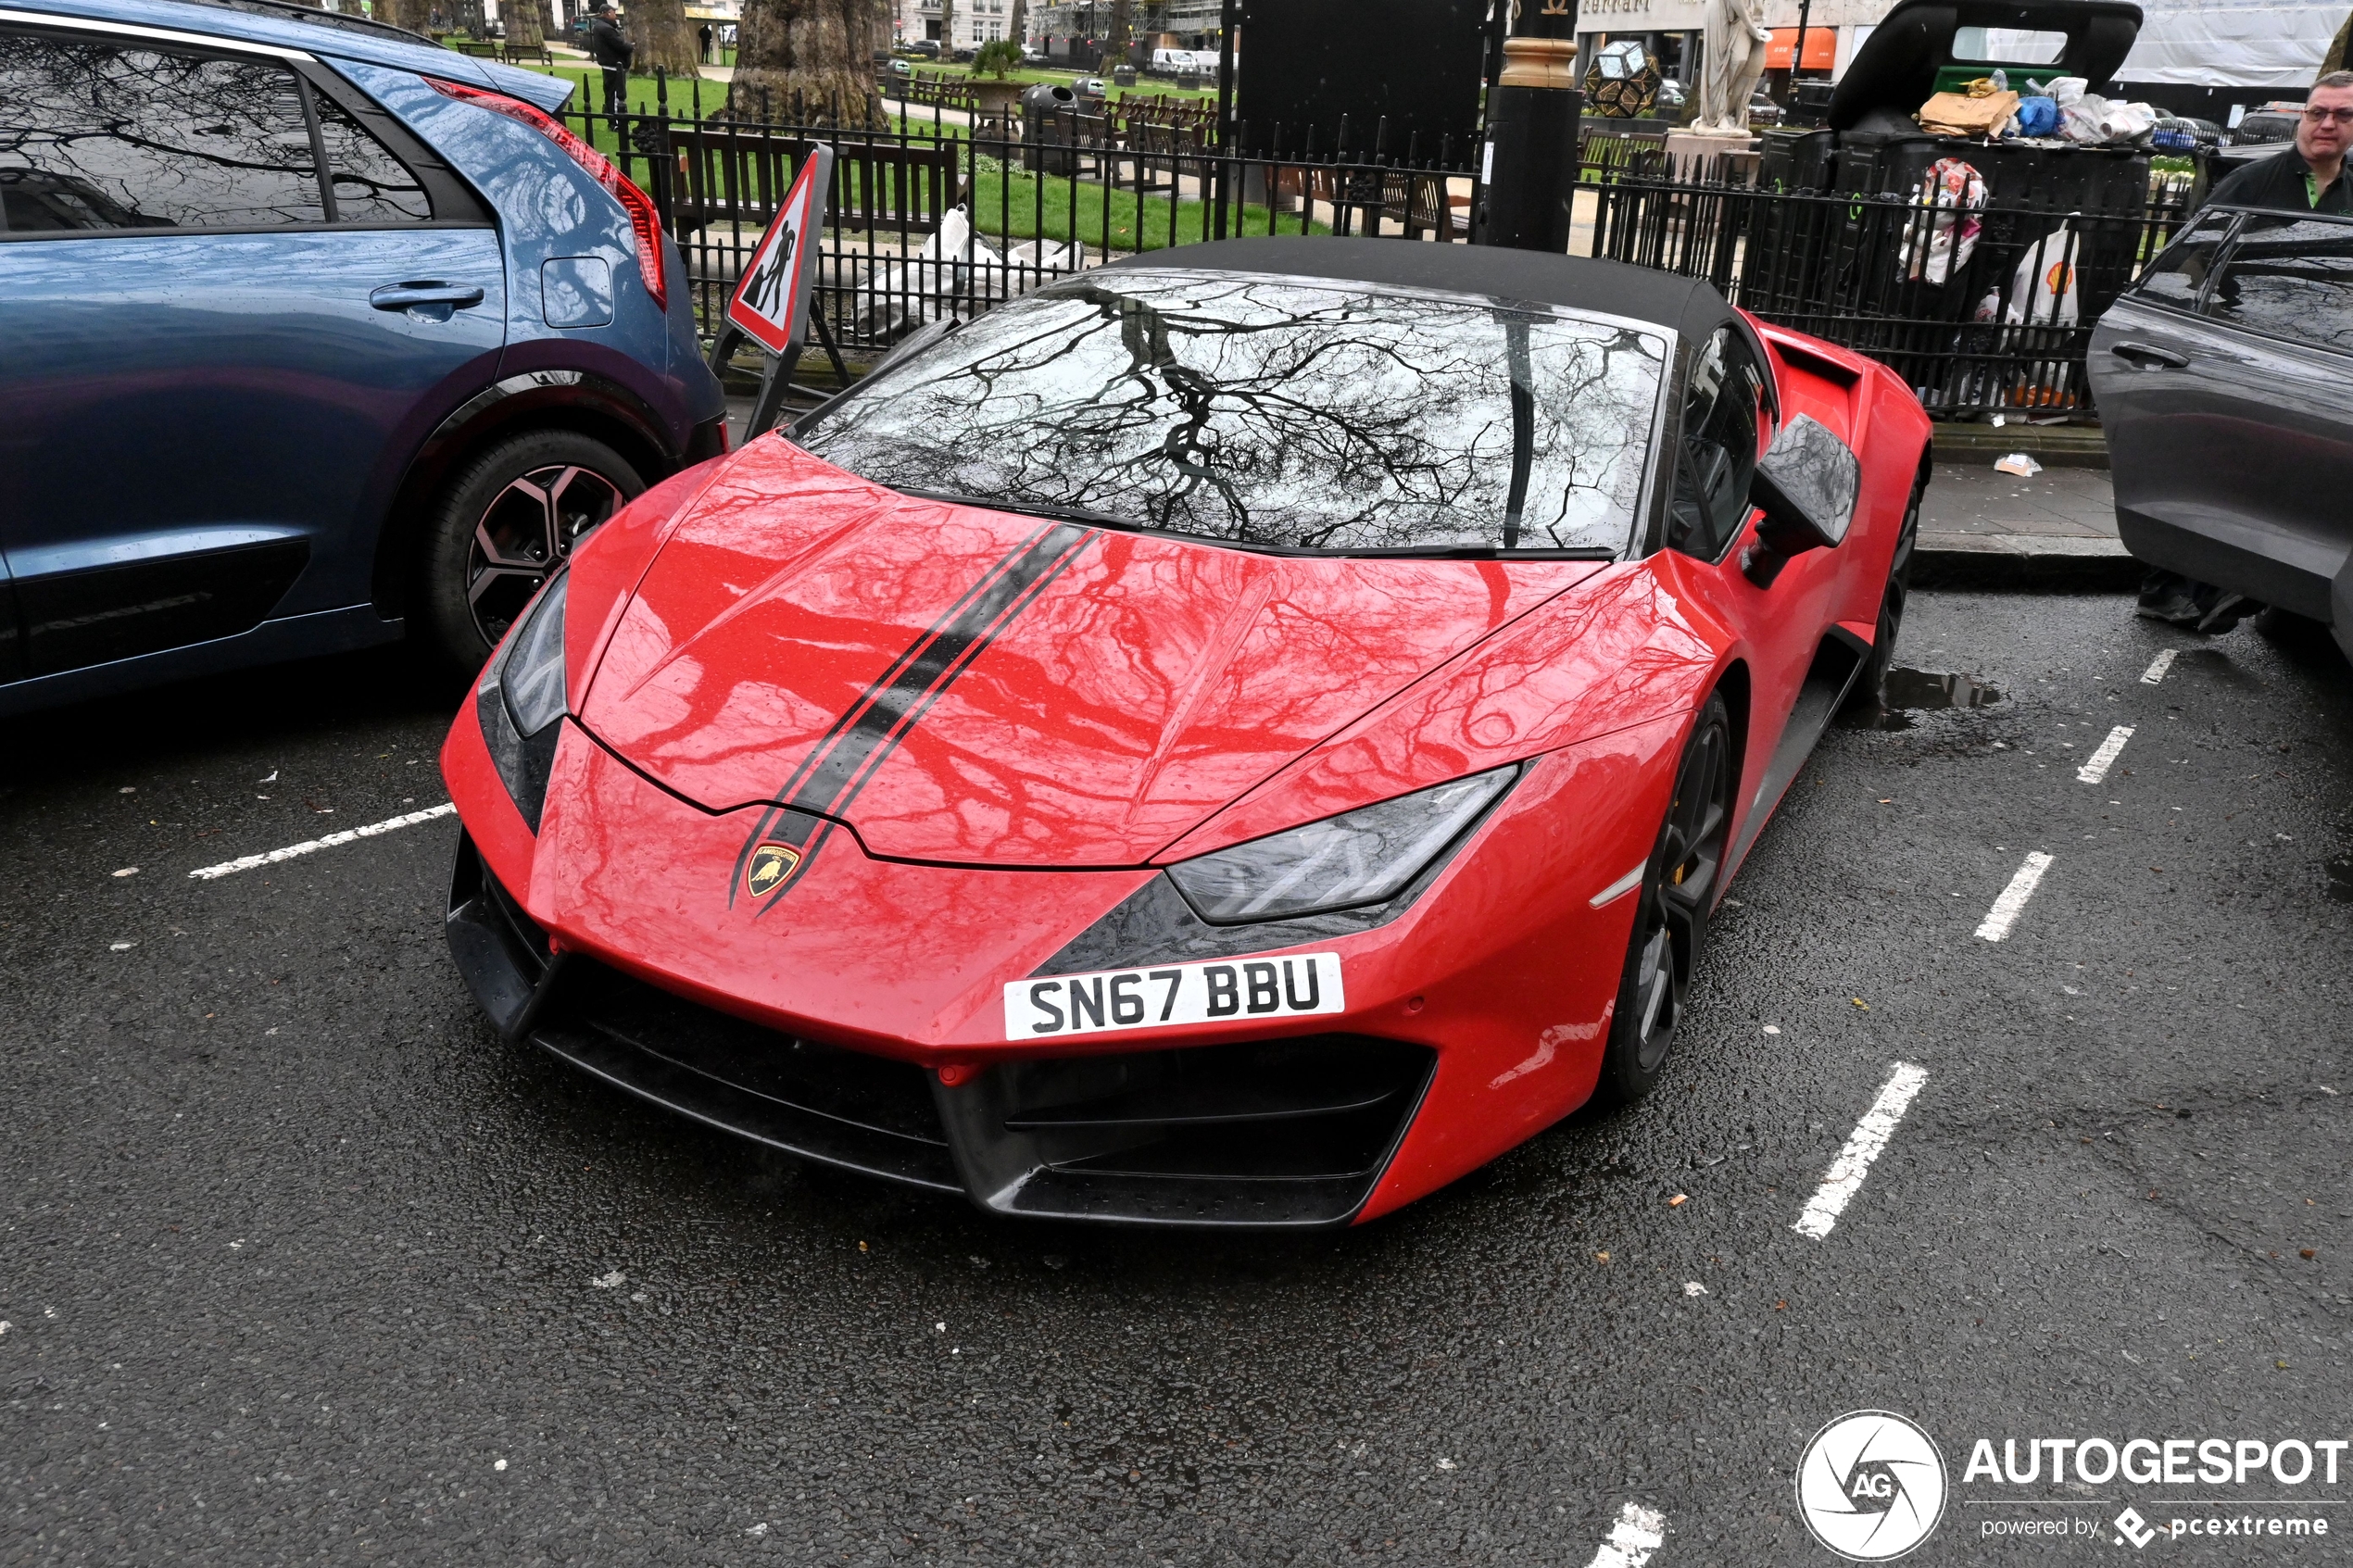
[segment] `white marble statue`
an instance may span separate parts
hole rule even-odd
[[[1747,136],[1747,108],[1765,67],[1766,48],[1771,33],[1765,24],[1765,0],[1716,0],[1707,16],[1699,97],[1700,111],[1691,129],[1703,132]]]

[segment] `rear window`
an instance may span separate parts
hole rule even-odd
[[[815,454],[888,487],[1099,513],[1139,526],[1239,545],[1349,552],[1462,549],[1625,551],[1642,489],[1667,339],[1657,328],[1484,302],[1271,279],[1120,272],[1071,281],[990,311],[804,426],[798,438]]]

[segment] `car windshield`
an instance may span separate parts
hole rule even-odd
[[[1468,299],[1284,280],[1128,272],[1088,275],[996,308],[806,422],[796,438],[815,455],[889,487],[1095,516],[1238,546],[1344,552],[1463,550],[1624,552],[1634,532],[1668,340],[1658,328]]]

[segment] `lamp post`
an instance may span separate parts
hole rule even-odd
[[[1565,254],[1569,242],[1579,159],[1578,142],[1581,99],[1576,70],[1576,0],[1518,0],[1515,31],[1504,41],[1502,69],[1489,100],[1480,172],[1484,196],[1478,243]]]
[[[1797,100],[1797,85],[1803,68],[1805,46],[1809,25],[1811,0],[1801,0],[1795,44],[1793,51],[1790,82],[1791,103],[1793,107]]]

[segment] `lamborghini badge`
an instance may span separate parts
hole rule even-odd
[[[791,846],[780,843],[769,843],[759,846],[750,858],[746,881],[747,890],[752,897],[758,898],[773,891],[788,880],[802,859],[800,852]]]

